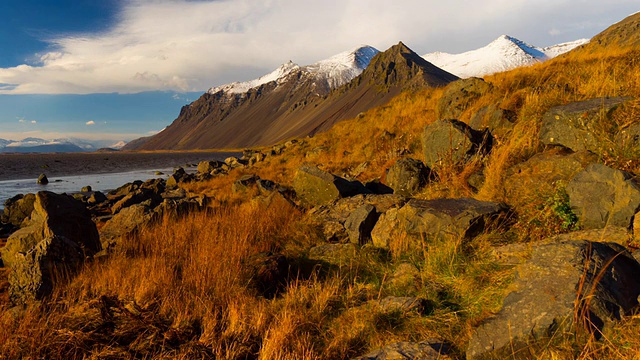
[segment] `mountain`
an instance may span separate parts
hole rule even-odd
[[[338,121],[354,117],[370,108],[384,104],[403,90],[444,85],[458,78],[432,65],[404,45],[400,43],[382,53],[366,45],[353,51],[340,54],[312,65],[301,67],[291,62],[258,79],[243,83],[234,83],[211,89],[194,102],[182,108],[179,117],[164,130],[150,138],[134,140],[125,146],[125,150],[237,148],[272,144],[288,138],[304,136],[327,130]]]
[[[486,46],[478,49],[458,54],[452,54],[441,52],[436,52],[423,55],[426,60],[462,78],[479,77],[541,62],[560,55],[588,42],[590,40],[584,39],[543,48],[530,45],[513,37],[502,35]]]
[[[81,152],[96,151],[97,149],[105,147],[120,148],[126,144],[123,140],[114,144],[114,140],[89,140],[73,138],[65,138],[49,140],[32,137],[28,137],[19,141],[0,139],[0,152],[8,153],[9,152]]]

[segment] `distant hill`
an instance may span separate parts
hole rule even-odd
[[[369,47],[362,47],[351,53],[344,53],[313,65],[302,67],[292,64],[287,64],[268,75],[248,83],[235,83],[211,89],[190,105],[183,107],[178,118],[162,132],[149,138],[135,140],[124,146],[125,150],[236,148],[272,144],[288,138],[304,136],[327,130],[338,121],[354,117],[362,112],[385,103],[404,90],[446,85],[457,77],[429,63],[400,42],[381,54]]]
[[[88,152],[97,150],[106,147],[118,149],[122,147],[126,144],[123,140],[115,143],[109,140],[89,140],[73,138],[54,139],[50,140],[32,137],[28,137],[21,140],[10,140],[0,139],[0,153],[51,152]]]
[[[426,60],[462,78],[479,77],[513,69],[519,67],[532,65],[550,59],[573,49],[588,42],[588,38],[543,48],[531,45],[513,37],[503,35],[486,46],[478,49],[458,54],[452,54],[440,52],[436,52],[423,55]]]

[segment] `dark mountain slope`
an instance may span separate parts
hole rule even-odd
[[[144,142],[138,142],[125,148],[139,150],[172,149],[237,148],[272,144],[287,138],[304,136],[328,129],[338,121],[354,117],[361,112],[385,103],[402,91],[433,86],[442,86],[458,78],[423,59],[400,42],[388,50],[375,56],[362,74],[349,83],[328,93],[320,94],[313,77],[301,69],[292,72],[279,81],[273,81],[239,94],[223,92],[207,93],[190,105],[183,107],[179,116],[168,128]]]

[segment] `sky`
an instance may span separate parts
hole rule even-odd
[[[128,140],[160,131],[178,116],[181,107],[194,100],[210,87],[259,77],[290,60],[304,66],[365,44],[384,50],[401,40],[419,54],[437,51],[457,53],[480,48],[504,33],[536,46],[546,46],[594,36],[612,24],[640,10],[639,0],[445,0],[324,0],[11,0],[1,0],[0,5],[0,138],[17,140],[29,136],[48,138],[71,137],[98,139]]]

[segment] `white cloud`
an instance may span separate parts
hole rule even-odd
[[[87,121],[86,124],[88,126],[97,124],[94,122],[96,121],[91,120],[89,121]]]
[[[31,120],[30,123],[33,124],[37,124],[37,121],[35,120]]]
[[[362,44],[368,44],[383,50],[401,40],[421,54],[437,50],[453,52],[473,49],[485,45],[504,32],[540,46],[592,36],[610,24],[637,10],[637,0],[619,0],[608,2],[596,0],[581,0],[579,6],[572,0],[492,0],[471,2],[464,0],[450,0],[443,2],[416,0],[385,1],[381,0],[329,0],[318,2],[294,0],[270,0],[258,2],[249,0],[190,1],[186,0],[131,0],[122,4],[118,23],[106,32],[59,37],[49,41],[54,51],[39,55],[40,64],[0,68],[0,94],[53,93],[137,92],[152,90],[199,91],[228,82],[255,78],[290,60],[303,64],[308,64]]]
[[[24,119],[19,119],[19,121],[18,119],[19,123],[26,123],[26,120]]]

